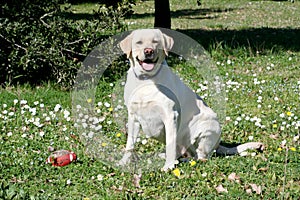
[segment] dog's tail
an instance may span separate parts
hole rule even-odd
[[[241,154],[241,153],[246,151],[250,149],[251,150],[256,150],[263,151],[264,147],[263,143],[257,142],[248,142],[250,143],[245,143],[237,146],[235,147],[227,147],[220,145],[219,146],[216,150],[216,153],[220,155],[230,155]]]

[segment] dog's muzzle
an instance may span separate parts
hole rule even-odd
[[[154,68],[158,60],[158,58],[154,59],[156,60],[148,59],[147,58],[144,60],[140,60],[137,56],[136,59],[142,68],[146,71],[152,71]]]

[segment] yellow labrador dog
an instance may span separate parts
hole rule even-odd
[[[207,159],[215,149],[217,153],[228,154],[236,154],[250,148],[257,149],[262,147],[262,143],[247,143],[234,148],[227,148],[219,145],[221,133],[220,125],[216,113],[204,103],[202,99],[183,83],[168,67],[165,58],[172,47],[174,42],[172,38],[163,33],[158,29],[143,29],[133,31],[130,35],[120,42],[120,47],[130,60],[130,68],[127,75],[127,80],[125,85],[124,98],[128,111],[128,135],[126,147],[126,152],[123,157],[119,162],[119,165],[124,165],[129,162],[139,133],[140,125],[145,134],[150,137],[154,138],[166,145],[164,170],[172,169],[177,162],[177,159],[183,155],[188,155],[198,159]]]

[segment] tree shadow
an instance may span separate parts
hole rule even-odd
[[[261,28],[253,28],[238,30],[228,30],[224,29],[216,30],[194,29],[178,29],[177,31],[181,32],[191,37],[201,44],[205,49],[216,46],[216,44],[231,48],[231,49],[238,48],[245,48],[251,50],[254,54],[257,52],[264,53],[266,50],[277,51],[283,50],[299,52],[300,50],[300,29],[296,28],[273,28],[263,27]]]
[[[238,9],[230,8],[218,8],[204,9],[198,8],[200,9],[184,9],[173,11],[171,11],[171,17],[174,18],[179,18],[196,19],[213,18],[217,18],[215,17],[208,16],[206,15],[217,13],[230,12]],[[239,10],[241,10],[240,8]]]
[[[184,9],[173,11],[171,11],[171,17],[174,18],[196,19],[213,19],[218,17],[216,16],[210,16],[210,14],[226,12],[237,10],[238,9],[231,8],[221,8],[203,9],[200,8],[196,9]],[[62,12],[63,16],[67,19],[76,20],[88,20],[93,18],[93,14],[89,13],[80,13],[66,12]],[[150,18],[154,18],[154,12],[149,13],[145,12],[147,13],[134,13],[130,15],[127,19],[131,19]],[[75,0],[72,4],[77,5],[75,4],[80,4],[80,2]],[[89,0],[92,2],[95,0]],[[239,8],[240,11],[242,9],[240,8]]]
[[[68,0],[68,3],[70,3],[74,5],[77,5],[85,3],[91,3],[100,4],[104,4],[108,6],[114,6],[118,4],[118,3],[122,1],[123,0],[83,0],[85,1],[79,0]]]
[[[266,51],[279,51],[281,50],[300,51],[300,28],[272,28],[266,27],[256,28],[252,28],[237,30],[232,30],[224,29],[221,27],[217,27],[211,30],[203,29],[178,29],[177,31],[181,32],[191,37],[196,40],[206,49],[213,47],[220,44],[224,47],[228,47],[232,49],[239,48],[245,48],[249,49],[252,53],[256,54],[258,52],[262,53]],[[213,19],[218,17],[218,15],[214,16],[211,14],[217,13],[230,12],[236,10],[243,10],[243,8],[219,8],[203,9],[200,8],[196,9],[184,9],[173,11],[171,11],[171,18],[202,19]],[[131,19],[154,17],[154,13],[143,13],[141,14],[135,13],[130,16]]]
[[[296,51],[300,51],[300,28],[274,28],[262,27],[260,28],[252,28],[237,30],[231,30],[219,28],[210,30],[204,29],[177,29],[177,31],[181,32],[191,37],[197,41],[206,49],[220,45],[228,47],[232,49],[239,48],[247,48],[255,54],[257,52],[263,52],[267,50],[276,51],[285,50]],[[196,9],[184,9],[173,11],[171,13],[172,18],[202,19],[211,19],[218,17],[210,14],[226,12],[230,12],[238,9],[242,11],[242,8],[219,8],[203,9],[200,8]],[[94,14],[86,13],[79,13],[65,12],[63,14],[66,19],[81,20],[93,19],[95,18]],[[126,19],[134,19],[154,17],[154,13],[134,13]]]
[[[62,12],[61,15],[64,19],[77,21],[78,19],[78,21],[81,20],[91,20],[95,19],[95,16],[97,16],[93,13],[82,13],[66,12]]]
[[[220,8],[208,9],[204,9],[198,8],[200,9],[183,9],[174,11],[170,11],[171,14],[171,18],[178,18],[197,19],[212,19],[217,17],[207,16],[210,14],[216,13],[229,12],[237,9],[229,8]],[[134,13],[129,17],[132,19],[147,18],[154,17],[154,13]]]

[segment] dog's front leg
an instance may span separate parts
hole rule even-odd
[[[174,110],[171,115],[169,112],[169,114],[166,121],[165,122],[166,142],[166,160],[163,170],[166,171],[175,167],[175,164],[177,164],[176,156],[177,132],[177,119],[178,115],[176,111],[175,113]]]
[[[122,158],[119,162],[119,163],[117,164],[122,166],[127,164],[127,162],[128,164],[133,153],[134,145],[136,143],[139,131],[139,129],[140,125],[138,121],[136,121],[134,115],[129,113],[128,116],[128,134],[126,146],[125,153]]]

